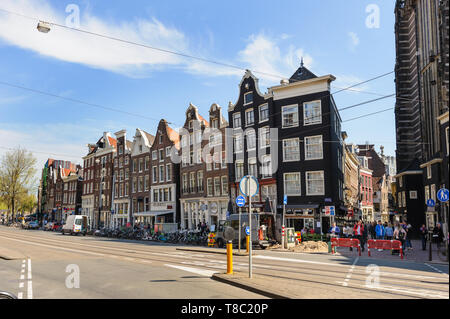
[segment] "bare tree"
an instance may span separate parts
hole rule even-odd
[[[25,198],[35,181],[35,177],[36,169],[35,170],[36,160],[31,152],[19,148],[11,152],[6,153],[2,158],[0,165],[0,195],[7,204],[12,213],[13,220],[15,220],[16,209],[21,199]]]

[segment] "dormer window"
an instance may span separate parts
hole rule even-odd
[[[249,92],[244,95],[244,105],[247,105],[253,103],[253,92]]]

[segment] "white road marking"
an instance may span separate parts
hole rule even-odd
[[[448,294],[438,293],[434,291],[426,290],[420,289],[422,290],[417,290],[405,289],[402,287],[397,288],[392,286],[373,286],[369,287],[365,285],[356,284],[352,283],[351,285],[357,287],[362,287],[368,289],[387,291],[391,291],[406,294],[410,294],[428,297],[445,299],[449,299],[449,295]],[[335,281],[338,283],[343,284],[344,282],[339,281]],[[345,285],[346,286],[349,284]]]
[[[214,271],[201,269],[189,267],[179,266],[175,265],[165,264],[165,266],[178,269],[189,272],[195,273],[203,276],[210,277],[214,274],[218,272],[216,271]]]
[[[28,259],[28,280],[31,280],[32,279],[31,264],[31,259]]]
[[[431,265],[427,263],[424,264],[436,271],[443,275],[444,275],[448,277],[449,275],[445,273]]]
[[[105,254],[98,253],[80,250],[55,246],[37,243],[23,240],[9,238],[9,237],[0,236],[2,238],[10,240],[24,243],[34,245],[45,247],[53,249],[57,249],[61,250],[74,252],[87,254],[99,256],[105,256]]]
[[[350,269],[349,270],[348,275],[347,273],[346,278],[342,284],[344,286],[348,286],[348,283],[353,273],[353,271],[357,262],[358,262],[359,258],[358,256],[354,261]]]
[[[20,280],[24,280],[25,276],[23,275],[21,275],[20,278]]]
[[[27,298],[29,299],[33,299],[32,285],[32,281],[30,280],[28,280]]]
[[[22,282],[19,283],[19,288],[24,288],[24,283]]]
[[[334,263],[329,263],[313,261],[296,259],[289,258],[275,257],[270,256],[266,256],[256,255],[258,256],[253,256],[253,258],[266,259],[273,260],[284,261],[300,263],[306,263],[324,265],[336,267],[348,267],[347,265],[343,265]]]
[[[32,281],[32,275],[31,260],[32,259],[28,258],[28,281],[27,294],[27,298],[29,299],[33,299]]]

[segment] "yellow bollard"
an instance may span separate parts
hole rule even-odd
[[[249,253],[249,242],[250,238],[247,234],[246,239],[246,252]]]
[[[227,274],[233,274],[233,263],[232,246],[232,241],[228,241],[227,244]]]

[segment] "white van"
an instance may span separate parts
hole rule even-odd
[[[69,215],[66,220],[65,224],[62,228],[62,236],[66,233],[73,235],[73,234],[77,235],[81,233],[84,237],[85,236],[87,232],[87,216],[83,215]]]

